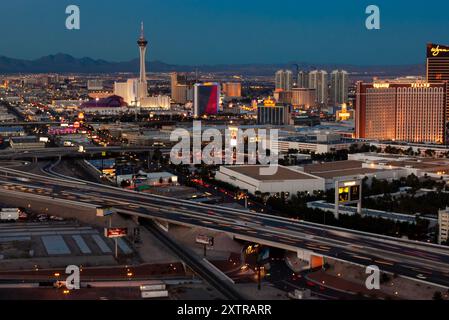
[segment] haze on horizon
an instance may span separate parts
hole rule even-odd
[[[199,65],[261,63],[274,64],[294,61],[321,64],[380,65],[419,64],[424,62],[426,42],[449,44],[449,21],[447,17],[449,2],[442,0],[434,0],[432,6],[421,3],[404,0],[378,0],[374,2],[362,0],[304,2],[295,0],[244,0],[211,1],[205,0],[152,0],[148,1],[130,0],[126,2],[101,0],[77,0],[81,13],[81,30],[69,30],[65,29],[65,8],[74,2],[65,0],[17,0],[2,3],[3,16],[0,25],[3,35],[0,47],[0,55],[21,59],[34,59],[51,54],[62,52],[78,57],[88,57],[113,61],[127,61],[139,57],[136,43],[139,33],[140,21],[144,21],[148,44],[147,60],[159,60],[167,63],[181,65]],[[381,30],[366,30],[365,25],[365,8],[372,3],[381,8]]]

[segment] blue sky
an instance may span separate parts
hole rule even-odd
[[[0,20],[0,55],[30,59],[61,52],[80,57],[86,56],[115,61],[129,60],[138,56],[136,43],[141,19],[145,22],[146,34],[149,45],[147,59],[176,64],[267,63],[301,62],[316,63],[342,63],[364,65],[423,63],[425,58],[425,46],[427,42],[449,43],[449,0],[416,1],[406,0],[307,0],[119,0],[2,0]],[[371,4],[379,5],[381,12],[381,30],[370,31],[365,28],[365,8]],[[65,7],[71,4],[79,5],[81,13],[81,29],[68,31],[65,27]]]

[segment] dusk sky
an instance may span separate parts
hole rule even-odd
[[[85,56],[115,61],[124,61],[139,57],[136,41],[139,34],[140,22],[144,20],[148,45],[147,60],[160,60],[167,63],[192,65],[230,63],[276,63],[297,62],[320,63],[339,63],[363,65],[424,63],[426,42],[449,44],[449,0],[418,1],[400,0],[381,0],[367,1],[361,0],[325,1],[279,0],[129,0],[125,1],[103,0],[19,0],[9,1],[3,0],[1,6],[0,31],[1,29],[0,55],[16,58],[32,59],[60,52],[79,57]],[[379,5],[381,12],[381,30],[368,31],[365,27],[365,8],[371,4]],[[79,5],[81,12],[81,30],[67,30],[65,26],[65,7],[71,4]]]

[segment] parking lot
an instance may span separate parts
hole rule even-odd
[[[0,223],[0,270],[5,270],[15,265],[20,268],[32,268],[36,265],[48,267],[53,267],[72,262],[75,264],[83,263],[86,265],[100,265],[104,263],[107,265],[115,264],[114,253],[115,255],[115,242],[111,239],[105,238],[101,231],[90,226],[82,225],[75,221],[48,221],[46,222],[27,222],[5,223]],[[118,252],[119,256],[129,256],[133,254],[132,247],[124,239],[118,239]]]

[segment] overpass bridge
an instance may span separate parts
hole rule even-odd
[[[335,259],[363,266],[376,265],[384,271],[421,281],[418,275],[427,275],[425,282],[449,288],[449,248],[437,245],[328,226],[274,216],[221,207],[214,205],[200,204],[189,201],[139,193],[80,180],[74,181],[68,177],[61,176],[57,177],[42,176],[19,171],[11,168],[0,168],[0,192],[44,201],[62,203],[72,203],[82,206],[98,207],[103,206],[113,206],[118,212],[138,218],[151,219],[191,227],[198,227],[226,233],[236,238],[296,252],[300,258],[313,259],[313,256]]]
[[[72,158],[83,158],[87,155],[93,156],[94,155],[100,155],[105,152],[114,154],[126,152],[142,153],[149,152],[159,149],[163,152],[169,152],[170,149],[163,147],[156,147],[150,146],[146,147],[134,146],[118,146],[116,147],[85,147],[83,152],[80,152],[78,147],[60,147],[44,148],[26,149],[22,150],[18,149],[8,149],[0,150],[0,159],[10,160],[33,159],[45,159],[69,157]]]

